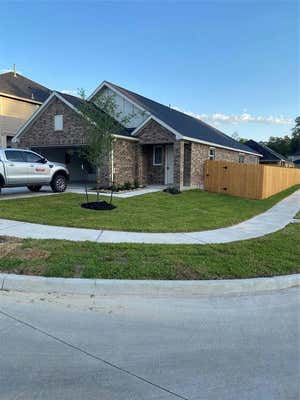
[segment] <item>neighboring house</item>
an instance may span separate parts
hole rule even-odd
[[[295,166],[295,167],[300,168],[300,158],[294,161],[293,162]]]
[[[13,137],[17,131],[24,123],[48,97],[51,93],[49,89],[36,83],[15,72],[9,72],[7,73],[0,74],[0,146],[6,147],[10,145]]]
[[[260,159],[260,163],[263,164],[275,165],[285,167],[294,167],[293,162],[292,162],[282,155],[278,153],[272,149],[266,146],[264,143],[260,142],[259,143],[253,140],[250,140],[244,143],[247,145],[247,146],[255,151],[259,152],[262,156]]]
[[[112,181],[117,184],[136,180],[144,184],[161,184],[174,185],[180,188],[202,187],[204,180],[204,164],[206,160],[225,160],[235,162],[257,164],[260,156],[258,152],[240,143],[204,122],[108,82],[104,81],[92,94],[88,100],[97,104],[97,98],[105,93],[113,95],[120,111],[123,116],[129,114],[133,116],[123,131],[116,135],[113,153],[106,162],[103,180],[103,185],[110,185]],[[72,180],[81,180],[83,176],[81,170],[81,165],[83,161],[80,150],[85,143],[85,130],[83,121],[78,110],[78,105],[81,100],[76,97],[56,92],[53,92],[49,98],[19,130],[14,140],[17,145],[23,147],[28,147],[41,152],[51,160],[66,162],[70,170]]]
[[[288,159],[293,162],[300,161],[300,151],[295,153],[294,153],[288,156]]]

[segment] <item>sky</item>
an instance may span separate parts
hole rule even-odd
[[[34,1],[12,1],[0,0],[0,73],[9,70],[14,63],[19,73],[52,89],[78,94],[78,88],[84,88],[89,95],[104,79],[202,119],[230,135],[237,132],[240,137],[265,140],[272,136],[282,136],[290,133],[295,117],[300,114],[299,84],[300,2],[292,0],[273,0],[257,1],[253,0],[175,1]]]

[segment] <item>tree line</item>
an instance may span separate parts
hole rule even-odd
[[[284,156],[288,156],[292,154],[300,152],[300,115],[295,120],[295,125],[291,131],[291,136],[287,135],[280,137],[271,136],[268,140],[263,142],[267,146]],[[239,136],[236,132],[231,136],[235,139],[243,143],[247,141],[247,139],[241,138]]]

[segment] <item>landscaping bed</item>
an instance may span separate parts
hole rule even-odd
[[[254,200],[195,190],[188,191],[175,195],[162,192],[153,193],[125,199],[113,198],[113,204],[116,208],[107,212],[84,209],[79,206],[86,201],[84,195],[67,193],[56,195],[30,198],[2,200],[0,204],[0,218],[4,218],[35,223],[61,226],[144,232],[171,232],[198,231],[229,226],[250,218],[265,211],[300,187],[300,185],[284,191],[264,200]],[[90,201],[96,201],[96,196],[90,195]]]
[[[136,244],[103,244],[88,242],[75,242],[52,240],[27,240],[7,238],[0,243],[0,272],[57,277],[132,279],[187,280],[248,278],[255,277],[266,277],[296,273],[300,273],[300,224],[291,224],[284,229],[271,235],[256,239],[225,244],[209,245],[158,245]]]

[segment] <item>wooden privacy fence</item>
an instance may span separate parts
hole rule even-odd
[[[211,192],[224,193],[236,196],[255,199],[262,199],[267,198],[289,187],[300,184],[300,169],[296,168],[286,168],[274,166],[247,164],[236,163],[223,161],[208,160],[205,164],[204,179],[204,189]]]

